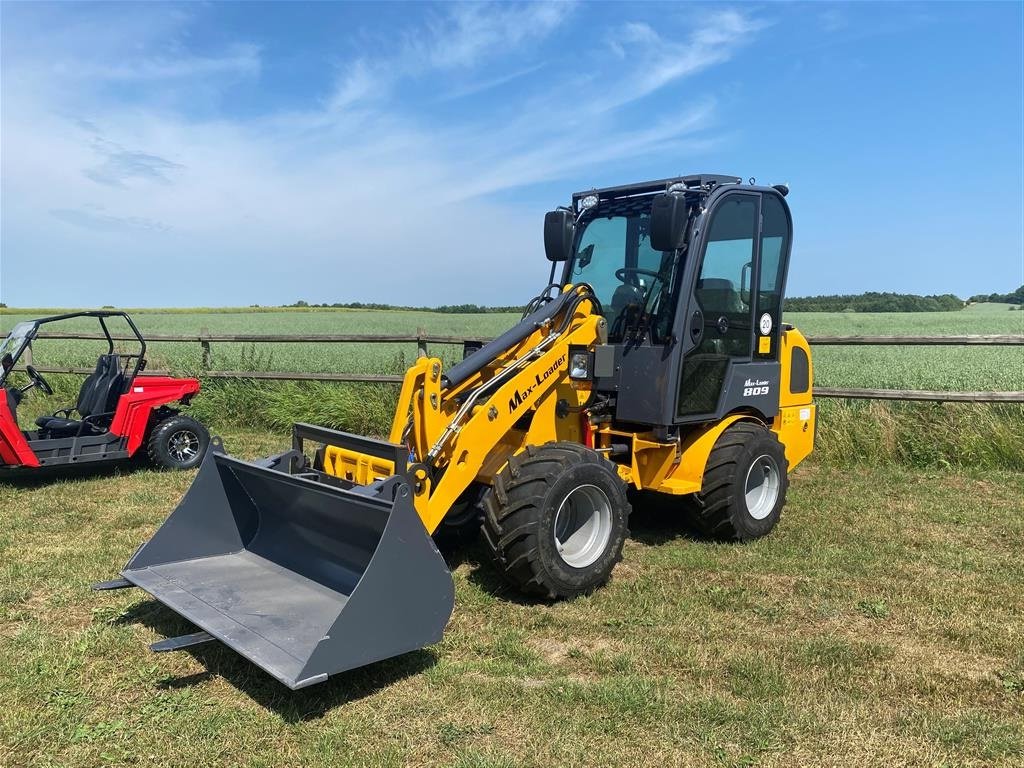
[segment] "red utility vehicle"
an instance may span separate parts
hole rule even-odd
[[[142,375],[146,365],[146,342],[129,316],[119,311],[85,311],[17,323],[0,346],[0,477],[22,477],[50,468],[119,461],[132,457],[143,449],[154,464],[171,469],[187,469],[200,465],[210,441],[207,429],[197,421],[181,414],[172,404],[187,405],[201,388],[198,379]],[[94,372],[83,382],[75,405],[36,419],[37,430],[20,430],[16,409],[30,391],[37,388],[47,395],[54,394],[50,385],[32,363],[31,346],[42,327],[79,318],[96,318],[107,344],[107,353],[99,355]],[[138,341],[137,352],[117,354],[107,319],[122,317]],[[19,388],[9,382],[21,357],[26,357],[24,368],[29,383]]]

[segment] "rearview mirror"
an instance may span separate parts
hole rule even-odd
[[[557,209],[546,213],[544,223],[544,240],[545,252],[548,260],[554,262],[564,261],[569,258],[573,243],[575,231],[575,224],[572,212],[567,209]]]
[[[649,229],[649,236],[652,249],[658,251],[673,251],[682,247],[689,211],[689,207],[683,194],[665,193],[655,197],[652,202]]]

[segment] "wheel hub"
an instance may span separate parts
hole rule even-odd
[[[767,517],[773,510],[779,497],[781,483],[779,470],[776,461],[772,456],[765,454],[755,459],[748,471],[745,484],[745,502],[748,513],[756,520],[761,520]]]
[[[168,452],[174,459],[180,462],[187,462],[194,458],[198,455],[200,447],[200,440],[198,435],[191,431],[183,429],[172,434],[168,440]]]
[[[606,550],[612,534],[612,520],[611,503],[606,493],[595,485],[581,485],[567,495],[556,513],[553,533],[555,548],[564,562],[573,568],[584,568],[596,562]]]

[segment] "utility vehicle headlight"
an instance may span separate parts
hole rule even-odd
[[[597,205],[599,201],[599,197],[596,195],[587,195],[580,200],[579,205],[581,211],[591,208]]]
[[[589,364],[590,359],[589,354],[585,352],[575,353],[571,356],[570,369],[570,379],[588,379],[590,375]]]

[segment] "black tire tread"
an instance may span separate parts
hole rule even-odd
[[[164,433],[185,421],[197,427],[202,447],[199,464],[205,452],[209,447],[210,439],[209,432],[203,424],[190,417],[179,414],[172,414],[152,426],[146,439],[146,454],[150,462],[155,466],[168,469],[172,469],[160,455],[160,445],[164,437]]]
[[[738,541],[745,538],[737,528],[733,517],[734,507],[733,487],[740,460],[750,442],[767,437],[778,442],[777,436],[760,423],[752,421],[740,421],[727,428],[719,438],[709,456],[700,493],[696,494],[693,509],[695,523],[700,530],[710,537],[725,541]],[[784,474],[789,470],[787,465],[780,468]],[[784,486],[787,480],[783,477]]]
[[[550,442],[540,446],[528,446],[523,452],[512,457],[506,466],[494,479],[491,490],[484,498],[483,540],[492,557],[495,566],[506,580],[525,593],[549,599],[571,597],[591,591],[600,585],[569,595],[552,584],[543,565],[537,542],[538,515],[550,486],[572,466],[589,463],[600,464],[607,462],[593,450],[574,443]],[[631,510],[627,502],[625,510],[627,520]],[[620,549],[615,562],[622,560]]]

